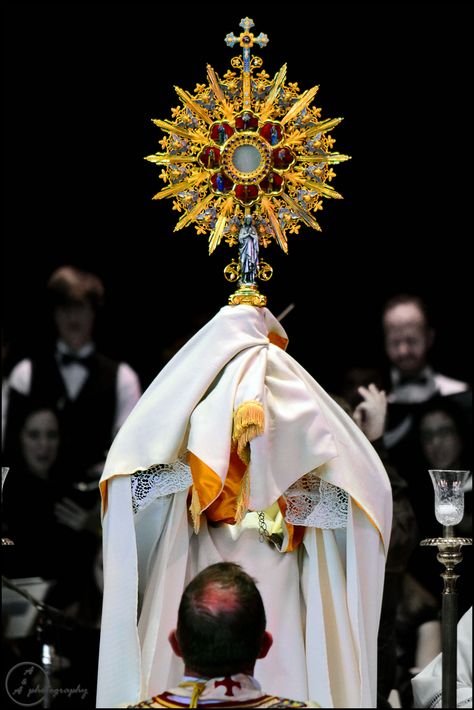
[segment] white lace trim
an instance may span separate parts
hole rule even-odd
[[[348,506],[348,492],[325,481],[313,471],[307,474],[294,483],[285,493],[287,504],[285,519],[290,523],[297,525],[327,529],[343,528],[347,526]]]
[[[183,459],[181,459],[169,464],[157,464],[145,470],[135,473],[131,475],[131,480],[132,502],[133,512],[137,513],[145,508],[158,497],[165,496],[187,489],[192,485],[192,476],[190,468]]]
[[[294,483],[285,493],[287,504],[285,518],[290,524],[327,529],[343,528],[347,526],[348,504],[348,496],[347,492],[323,480],[314,472],[310,472]],[[131,475],[132,508],[135,514],[144,509],[157,498],[188,489],[192,484],[192,476],[190,468],[183,458],[169,464],[159,464]]]

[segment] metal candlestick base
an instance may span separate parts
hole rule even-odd
[[[424,546],[438,546],[437,560],[444,565],[445,571],[441,573],[444,583],[442,595],[442,708],[456,708],[457,656],[457,624],[458,620],[456,583],[459,575],[454,572],[454,567],[462,561],[461,546],[472,544],[472,538],[454,537],[452,526],[444,526],[444,537],[424,539],[419,545]]]

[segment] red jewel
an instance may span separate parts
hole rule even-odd
[[[283,180],[281,176],[275,173],[271,173],[261,181],[260,184],[261,189],[265,192],[277,192],[280,190]]]
[[[240,200],[245,203],[249,203],[255,199],[258,195],[258,187],[255,185],[244,185],[240,184],[236,186],[235,191],[236,197]]]
[[[255,130],[258,126],[258,118],[248,110],[241,115],[236,118],[235,123],[237,131],[246,130]]]
[[[263,125],[260,131],[260,135],[265,138],[270,145],[274,145],[281,140],[281,127],[274,124],[275,123],[268,122]]]
[[[213,141],[222,145],[234,132],[233,128],[227,123],[222,122],[222,123],[214,125],[211,129],[210,136]],[[226,134],[224,139],[223,132]]]
[[[274,167],[278,169],[287,169],[294,158],[293,153],[286,147],[280,147],[282,148],[277,148],[272,152],[273,160]]]
[[[217,168],[220,163],[220,153],[219,149],[210,146],[206,146],[200,153],[199,160],[203,166],[209,169]]]
[[[225,175],[222,173],[214,173],[211,178],[211,183],[214,189],[215,190],[221,192],[229,192],[232,188],[234,183]]]

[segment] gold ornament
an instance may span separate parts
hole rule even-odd
[[[231,69],[221,78],[207,65],[207,83],[197,84],[193,94],[175,87],[182,105],[172,110],[172,120],[153,119],[155,124],[168,135],[160,141],[161,151],[145,158],[162,167],[160,175],[166,186],[152,199],[174,198],[173,207],[180,215],[174,232],[193,223],[198,234],[207,234],[210,255],[223,240],[230,246],[238,245],[245,218],[249,216],[258,236],[258,246],[265,248],[274,240],[284,252],[288,251],[287,234],[298,234],[301,224],[322,231],[313,213],[323,209],[323,198],[341,199],[341,195],[329,184],[335,175],[331,166],[347,160],[350,156],[331,151],[335,141],[329,132],[341,122],[342,118],[320,120],[321,109],[311,105],[318,90],[317,86],[301,93],[297,83],[286,82],[286,63],[272,79],[262,68],[263,61],[249,51],[256,44],[265,48],[269,38],[261,32],[257,37],[249,30],[255,25],[249,17],[239,23],[243,30],[237,38],[232,32],[224,40],[230,48],[237,44],[242,48],[242,55],[231,58]],[[263,306],[266,298],[260,295],[253,279],[269,280],[273,269],[256,256],[254,273],[230,299],[230,303],[250,303]],[[233,259],[223,272],[229,281],[241,279],[241,264]]]

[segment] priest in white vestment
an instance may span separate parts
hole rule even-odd
[[[255,676],[268,693],[304,700],[316,699],[324,707],[375,708],[377,636],[383,586],[385,559],[391,529],[392,499],[389,481],[379,457],[354,422],[286,351],[287,335],[268,309],[241,305],[225,307],[178,352],[147,389],[118,434],[110,450],[102,479],[104,547],[104,603],[102,620],[97,703],[100,708],[136,703],[179,683],[183,670],[181,659],[173,655],[166,638],[175,626],[181,593],[191,578],[208,565],[224,560],[238,562],[256,581],[264,601],[268,628],[275,640],[268,657],[257,662]]]

